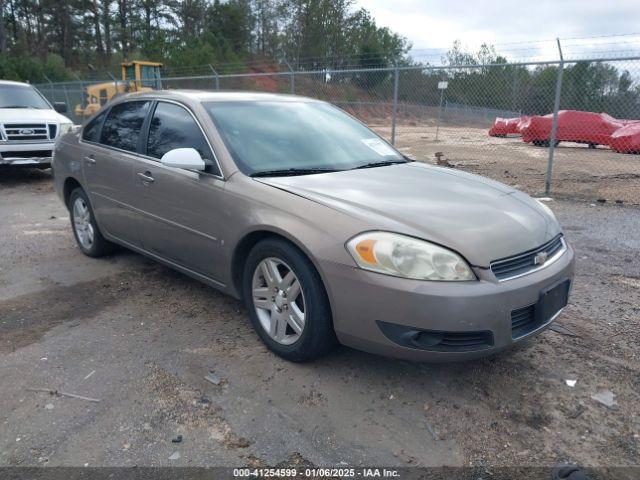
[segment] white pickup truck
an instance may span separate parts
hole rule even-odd
[[[0,80],[0,165],[27,166],[44,169],[50,167],[52,158],[52,152],[55,140],[71,129],[73,124],[70,119],[60,114],[66,112],[66,103],[56,103],[52,106],[44,96],[29,84],[10,81]]]

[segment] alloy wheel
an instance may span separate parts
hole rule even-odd
[[[79,242],[84,249],[90,250],[94,242],[94,229],[91,220],[91,216],[89,208],[87,204],[83,198],[77,197],[74,202],[73,207],[73,212],[74,228]]]
[[[304,329],[305,323],[305,310],[306,306],[300,282],[293,270],[282,260],[274,257],[270,257],[262,260],[257,266],[253,275],[252,286],[253,304],[260,323],[265,332],[275,341],[283,345],[291,345],[299,339]]]

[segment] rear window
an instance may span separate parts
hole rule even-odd
[[[142,127],[150,106],[150,101],[133,101],[119,104],[111,108],[103,125],[99,143],[126,151],[136,152]]]

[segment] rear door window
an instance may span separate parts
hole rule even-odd
[[[147,145],[147,156],[159,159],[170,150],[178,148],[195,148],[207,165],[210,173],[220,175],[212,152],[199,126],[191,114],[184,107],[171,103],[159,102],[151,119]]]
[[[119,104],[112,107],[109,112],[102,128],[100,139],[100,143],[112,147],[131,152],[136,152],[138,148],[138,144],[143,124],[149,110],[151,101],[132,101]]]

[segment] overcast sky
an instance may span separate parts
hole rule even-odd
[[[569,40],[569,38],[634,33],[640,32],[640,1],[636,0],[531,0],[524,2],[512,0],[357,0],[357,4],[370,11],[379,25],[386,26],[408,38],[412,43],[416,56],[431,54],[423,49],[448,49],[457,38],[473,52],[484,42],[495,44],[497,49],[512,58],[523,58],[556,55],[555,37],[565,38],[566,50],[575,54],[607,51],[611,49],[640,52],[640,35],[588,40]],[[536,43],[513,44],[513,42],[536,41]]]

